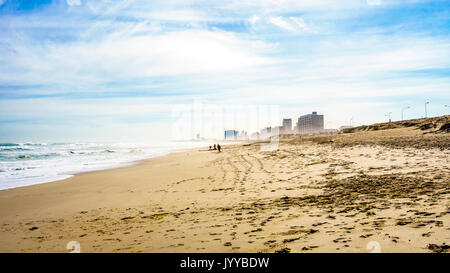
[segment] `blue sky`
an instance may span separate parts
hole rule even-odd
[[[424,116],[424,103],[429,100],[428,115],[449,114],[450,77],[450,4],[446,1],[406,0],[320,0],[204,1],[76,0],[20,1],[0,0],[0,141],[144,140],[169,138],[173,128],[173,109],[200,100],[204,105],[235,108],[235,120],[241,120],[239,113],[245,115],[245,106],[272,105],[279,107],[281,117],[295,117],[313,111],[325,114],[325,127],[335,128],[348,123],[353,118],[354,125],[384,121],[389,111],[394,120],[400,119],[401,108],[411,106],[405,112],[405,119]],[[229,127],[252,130],[235,121],[215,128],[217,134]]]

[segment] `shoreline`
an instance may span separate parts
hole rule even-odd
[[[418,149],[408,146],[411,139],[399,138],[394,148],[382,142],[396,134],[407,134],[418,141],[429,141],[410,129],[402,130],[321,137],[314,139],[281,139],[277,151],[262,151],[258,142],[226,145],[221,153],[203,148],[194,148],[144,160],[135,166],[83,173],[55,183],[46,183],[0,191],[0,252],[68,252],[66,246],[69,241],[79,241],[82,252],[367,252],[367,243],[374,241],[380,244],[383,252],[445,252],[449,241],[448,228],[450,221],[448,206],[450,173],[448,166],[449,149]],[[376,144],[361,145],[360,140],[362,136]],[[435,135],[441,139],[448,141],[447,135]]]
[[[62,181],[68,179],[77,175],[92,173],[110,170],[126,168],[131,167],[138,166],[145,163],[147,161],[155,158],[168,156],[172,154],[188,152],[190,151],[192,152],[198,149],[204,148],[206,147],[197,147],[195,148],[183,148],[179,150],[170,151],[163,154],[150,157],[138,160],[135,160],[127,163],[125,163],[129,165],[118,166],[104,169],[93,170],[89,171],[83,171],[70,174],[72,176],[64,179],[61,179],[37,184],[33,184],[36,185],[53,182]],[[226,144],[222,145],[223,147],[231,145],[236,145],[236,143],[232,144]],[[212,150],[204,150],[206,151],[213,152]],[[30,186],[34,186],[32,185],[27,185]],[[26,187],[28,186],[24,186],[22,187]]]
[[[141,164],[145,161],[153,158],[166,156],[172,153],[187,151],[193,149],[197,148],[182,148],[176,150],[164,152],[165,153],[147,157],[142,159],[138,159],[121,163],[119,163],[116,165],[108,167],[101,167],[98,169],[70,172],[57,174],[63,176],[68,176],[64,178],[57,178],[54,180],[32,183],[32,184],[15,187],[0,189],[0,192],[13,189],[26,187],[44,184],[62,181],[69,179],[77,175],[82,174],[102,171],[132,167]],[[199,148],[204,148],[202,147],[196,147]]]

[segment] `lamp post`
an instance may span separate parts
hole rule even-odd
[[[391,122],[391,116],[392,112],[388,112],[390,113],[384,115],[387,117],[388,117],[389,122]]]
[[[409,106],[402,108],[401,113],[401,119],[403,122],[403,114],[404,110],[408,109],[411,107]]]
[[[425,101],[425,118],[427,118],[427,105],[429,104],[428,100],[426,103]]]

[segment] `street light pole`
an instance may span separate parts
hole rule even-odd
[[[429,104],[428,100],[426,103],[425,101],[425,118],[427,118],[427,104]]]
[[[403,114],[404,110],[411,108],[409,107],[411,106],[406,106],[408,107],[402,108],[401,113],[401,119],[403,122]]]
[[[384,115],[387,117],[388,117],[389,122],[391,122],[391,116],[392,112],[388,112],[390,113]]]

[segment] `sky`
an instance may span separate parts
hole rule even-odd
[[[0,0],[0,142],[41,141],[142,141],[172,138],[183,130],[190,136],[199,133],[205,137],[220,137],[225,129],[256,130],[266,126],[280,125],[282,118],[293,118],[315,111],[325,115],[325,128],[337,128],[342,125],[360,125],[401,119],[402,110],[405,119],[424,117],[426,101],[428,117],[450,113],[450,75],[450,5],[448,1],[409,0],[318,0],[204,1],[84,0]],[[201,121],[197,122],[196,108],[201,110]]]

